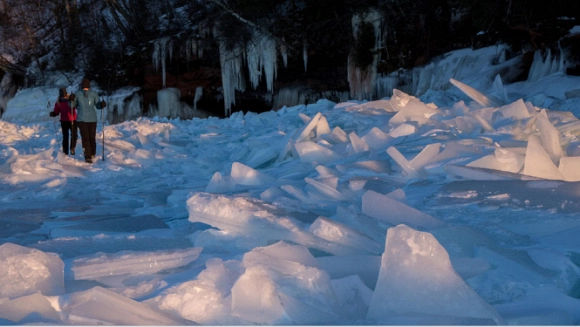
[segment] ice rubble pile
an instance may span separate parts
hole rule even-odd
[[[452,258],[439,241],[450,229],[447,223],[409,205],[401,188],[385,191],[380,183],[402,184],[449,173],[464,179],[538,179],[580,181],[580,175],[572,169],[580,161],[575,143],[580,123],[573,115],[540,109],[520,100],[499,106],[485,106],[485,99],[473,91],[469,94],[481,100],[468,105],[460,101],[450,108],[439,108],[396,90],[391,99],[364,103],[318,104],[331,106],[330,111],[309,116],[300,111],[301,129],[268,129],[260,115],[233,115],[231,124],[266,129],[263,140],[235,136],[245,145],[228,155],[232,162],[229,174],[213,170],[205,191],[194,193],[186,200],[190,223],[202,222],[215,228],[191,233],[192,249],[91,255],[64,260],[52,254],[7,243],[0,246],[1,274],[3,288],[0,300],[0,317],[8,322],[22,323],[43,321],[55,323],[94,324],[170,325],[191,323],[210,324],[322,324],[354,323],[407,324],[505,324],[497,310],[463,280],[484,273],[500,255],[489,249],[485,258],[474,258],[465,253]],[[155,132],[134,134],[133,143],[120,140],[124,134],[111,132],[111,164],[141,167],[178,151],[167,144],[167,149],[156,151],[154,144],[168,140],[171,125],[158,123]],[[192,275],[168,288],[167,278],[181,269]],[[63,285],[84,282],[95,286],[69,294]],[[217,132],[201,135],[225,144],[232,141]],[[198,275],[183,268],[203,259]],[[572,315],[566,322],[579,322],[580,317]],[[284,115],[287,109],[264,115]],[[211,162],[210,156],[195,160]],[[268,139],[276,143],[264,146]],[[577,303],[568,299],[570,307]]]

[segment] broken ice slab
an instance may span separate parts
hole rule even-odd
[[[24,296],[13,299],[4,298],[0,299],[0,318],[6,319],[18,324],[29,324],[52,323],[56,325],[61,324],[61,316],[55,309],[52,304],[54,297],[48,297],[38,293]]]
[[[467,85],[455,79],[451,78],[450,83],[459,88],[462,92],[468,96],[473,100],[483,107],[498,107],[502,104],[483,94],[479,91],[470,86]]]
[[[319,121],[317,125],[316,126],[315,133],[316,131],[317,140],[321,140],[323,135],[331,134],[331,130],[327,120],[325,116],[321,116]]]
[[[527,107],[522,99],[518,99],[518,100],[509,104],[504,105],[499,108],[499,112],[504,116],[502,117],[508,118],[512,117],[519,120],[529,118],[530,114]]]
[[[438,113],[438,110],[430,105],[425,104],[416,98],[415,97],[411,97],[404,107],[396,114],[389,120],[389,126],[398,126],[409,121],[415,122],[420,126],[424,125],[429,121],[430,117]]]
[[[394,316],[412,314],[487,319],[491,319],[497,324],[504,323],[502,317],[468,285],[461,278],[454,270],[447,252],[431,233],[417,231],[405,225],[399,225],[388,230],[384,252],[381,259],[381,265],[378,279],[369,308],[367,319],[373,319],[379,322]]]
[[[477,167],[455,165],[451,164],[447,164],[444,169],[451,175],[457,177],[461,179],[470,180],[488,181],[511,180],[538,180],[539,178],[522,174],[508,172],[501,170]]]
[[[200,255],[202,248],[196,247],[191,248],[148,252],[132,251],[123,251],[112,254],[98,253],[94,255],[78,258],[72,261],[70,270],[72,278],[76,280],[97,279],[101,277],[106,277],[129,274],[134,275],[142,275],[153,274],[163,270],[184,266],[196,260]]]
[[[389,135],[393,138],[397,138],[413,134],[417,131],[417,127],[413,125],[405,123],[399,125],[391,130],[390,129]]]
[[[383,251],[381,244],[350,228],[343,224],[334,221],[324,217],[318,217],[309,228],[309,231],[315,235],[331,242],[338,243],[344,246],[349,246],[353,248],[358,249],[360,253],[379,254]]]
[[[321,181],[306,177],[305,180],[306,183],[311,186],[319,192],[330,199],[330,200],[343,201],[350,199],[349,194],[344,194],[337,190],[336,186],[330,185]],[[338,180],[338,177],[333,179]]]
[[[575,182],[580,181],[580,169],[577,168],[580,167],[580,157],[561,157],[558,169],[564,178],[565,181],[571,182]]]
[[[542,146],[538,137],[531,135],[528,139],[528,145],[527,147],[523,174],[540,178],[552,180],[564,180],[564,178],[548,154]]]
[[[554,126],[550,121],[548,117],[545,109],[542,109],[540,113],[536,117],[536,125],[540,132],[540,137],[541,143],[543,147],[546,152],[550,157],[555,165],[558,165],[559,161],[562,156],[562,147],[560,141],[560,132]]]
[[[270,163],[274,161],[278,158],[279,154],[271,149],[270,146],[265,146],[261,147],[252,147],[251,152],[247,155],[247,159],[245,160],[245,164],[250,167],[254,168],[258,168],[262,166],[266,166]]]
[[[387,148],[389,144],[393,141],[393,137],[388,133],[383,132],[383,131],[376,127],[374,127],[366,134],[362,138],[369,147],[376,150],[381,149]]]
[[[36,293],[40,293],[46,295],[56,295],[64,293],[64,263],[59,256],[53,253],[45,253],[36,249],[26,247],[11,243],[5,243],[0,246],[0,286],[0,298],[14,298]]]
[[[261,172],[243,164],[238,162],[233,162],[231,170],[231,176],[236,184],[248,186],[255,186],[259,185],[268,186],[274,182],[273,178]]]
[[[308,123],[302,130],[293,140],[297,143],[304,141],[309,140],[311,132],[315,129],[322,115],[319,111]]]
[[[153,309],[146,304],[138,302],[101,287],[95,287],[86,291],[69,294],[60,298],[60,310],[68,315],[68,319],[67,324],[78,325],[93,325],[97,324],[106,325],[182,325],[184,321],[171,318]]]
[[[75,217],[71,217],[45,222],[46,228],[51,228],[50,235],[54,238],[70,236],[92,236],[105,233],[109,234],[116,233],[134,233],[144,231],[150,229],[166,229],[170,228],[158,217],[150,214],[138,216],[118,215],[106,214],[108,215],[91,216],[90,220],[83,216]]]
[[[332,144],[337,144],[344,143],[348,142],[348,136],[346,132],[339,127],[338,126],[334,128],[330,134],[326,134],[322,135],[322,139],[323,139]]]
[[[332,285],[338,302],[340,313],[343,319],[348,316],[349,321],[358,321],[365,319],[370,301],[372,296],[372,290],[362,282],[358,275],[350,275],[343,278],[330,280]]]
[[[309,141],[294,144],[294,147],[301,161],[310,163],[327,164],[343,157],[335,152],[323,146]]]
[[[416,228],[433,229],[445,226],[445,223],[440,220],[398,201],[373,191],[367,191],[362,197],[362,210],[364,214],[382,220],[386,221],[393,225],[406,224]]]
[[[439,152],[441,144],[439,143],[433,143],[425,146],[422,151],[413,158],[409,163],[413,167],[415,171],[420,171],[434,159]]]
[[[359,153],[367,151],[369,151],[369,145],[354,132],[349,133],[349,138],[351,142],[352,149],[355,153]]]
[[[230,176],[224,176],[219,172],[215,172],[207,186],[205,191],[211,193],[224,193],[232,191],[235,187],[235,180]]]
[[[280,324],[310,324],[329,323],[338,321],[338,316],[335,312],[336,307],[335,296],[328,274],[316,266],[317,262],[306,247],[282,242],[278,242],[272,245],[256,248],[244,255],[243,264],[246,268],[244,274],[237,280],[232,288],[232,314],[245,320],[257,323]]]
[[[316,257],[316,261],[318,262],[318,267],[328,273],[332,279],[339,279],[354,275],[359,276],[362,282],[371,289],[375,289],[381,263],[381,256],[375,255],[351,255],[349,256],[324,256]]]
[[[391,146],[386,151],[391,157],[403,170],[407,178],[413,179],[416,178],[420,177],[420,172],[414,169],[414,168],[410,163],[395,147]]]

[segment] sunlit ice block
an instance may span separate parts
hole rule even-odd
[[[393,137],[388,133],[383,132],[383,131],[376,127],[374,127],[366,134],[362,138],[369,147],[373,149],[382,149],[387,147],[393,141]]]
[[[558,165],[559,161],[563,154],[562,147],[560,141],[560,132],[553,125],[549,120],[545,109],[542,109],[540,113],[536,117],[536,125],[540,131],[540,139],[543,147],[546,152],[550,157],[554,164]]]
[[[313,137],[311,137],[311,133],[316,130],[316,128],[322,115],[319,111],[315,116],[310,119],[310,120],[297,135],[294,139],[294,141],[298,143],[304,141],[309,140]]]
[[[406,224],[416,228],[431,229],[439,228],[445,226],[445,223],[440,220],[398,201],[373,191],[366,191],[362,197],[362,210],[364,214],[382,220],[386,221],[393,225]]]
[[[330,134],[327,134],[321,135],[321,138],[332,144],[338,144],[348,142],[348,136],[346,132],[339,127],[338,126],[334,128]]]
[[[329,275],[317,267],[317,263],[306,247],[282,242],[278,242],[269,246],[257,248],[245,254],[243,260],[246,271],[236,282],[232,288],[232,315],[239,317],[250,322],[266,324],[309,324],[332,323],[338,321],[336,297],[331,284]]]
[[[64,293],[64,263],[59,256],[53,253],[46,253],[36,249],[25,247],[11,243],[5,243],[0,246],[0,286],[0,298],[14,298],[37,293],[37,292],[45,295],[58,295]]]
[[[403,316],[413,314],[434,316],[430,321],[436,322],[443,317],[451,317],[485,319],[491,319],[497,324],[505,323],[502,318],[491,305],[484,300],[472,289],[462,279],[454,270],[447,252],[431,233],[417,231],[405,225],[399,225],[388,230],[386,240],[385,251],[382,256],[380,270],[378,279],[369,308],[367,318],[379,322],[399,315]]]
[[[325,196],[332,200],[343,201],[347,200],[350,198],[349,194],[344,194],[337,190],[336,185],[330,185],[321,181],[310,178],[305,178],[306,183],[314,188]],[[337,180],[337,178],[333,178]]]
[[[550,157],[543,148],[538,137],[531,135],[528,139],[528,145],[527,147],[523,174],[530,176],[546,179],[555,180],[564,180],[564,178]]]
[[[412,121],[417,122],[420,127],[425,124],[429,121],[430,117],[438,113],[438,109],[431,106],[423,103],[419,100],[413,97],[407,103],[402,109],[389,120],[389,126],[398,126],[408,121]]]
[[[417,130],[417,127],[413,125],[405,123],[403,123],[392,129],[389,133],[389,134],[392,138],[396,138],[414,134]]]
[[[250,167],[238,162],[233,162],[231,170],[231,176],[236,184],[249,186],[262,185],[266,186],[274,182],[273,178]]]
[[[523,100],[519,98],[519,100],[503,106],[499,107],[499,112],[504,116],[502,117],[508,118],[512,117],[516,119],[522,119],[529,118],[530,114]]]
[[[91,279],[96,280],[100,278],[121,275],[142,275],[153,274],[163,270],[187,265],[197,259],[201,253],[202,249],[198,247],[192,248],[150,252],[130,251],[123,251],[112,254],[99,253],[90,256],[78,258],[72,261],[71,272],[71,277],[77,280],[82,280]]]
[[[57,324],[61,323],[62,316],[55,310],[52,304],[56,297],[54,296],[48,297],[38,293],[33,294],[20,297],[11,300],[6,298],[0,300],[0,318],[6,319],[18,324],[51,323]]]
[[[235,282],[244,271],[240,261],[236,260],[230,260],[224,261],[218,258],[211,258],[206,261],[206,269],[200,272],[196,279],[187,281],[173,288],[169,288],[156,298],[147,301],[151,306],[155,305],[160,309],[166,312],[173,312],[186,319],[202,325],[242,325],[245,323],[238,318],[231,316],[231,288]]]
[[[349,133],[349,138],[351,143],[352,149],[355,153],[359,153],[367,151],[369,151],[369,145],[354,132]]]
[[[494,151],[494,154],[486,156],[471,162],[465,166],[474,167],[498,170],[503,171],[514,173],[520,173],[524,165],[525,160],[525,156],[520,154],[519,152],[511,149],[499,148]]]
[[[337,243],[354,248],[359,250],[361,254],[379,254],[382,250],[382,245],[375,241],[356,231],[351,229],[345,225],[334,221],[324,217],[318,217],[312,224],[309,229],[310,232],[319,237],[327,240],[331,242]]]
[[[184,322],[173,319],[153,309],[146,304],[138,302],[101,287],[95,287],[85,291],[69,294],[65,296],[61,296],[59,300],[60,306],[60,310],[68,315],[68,324],[79,325],[91,325],[95,324],[112,325],[180,325]]]
[[[558,168],[563,177],[565,181],[574,182],[580,181],[580,157],[562,157],[559,164]]]
[[[304,162],[326,164],[341,158],[339,154],[321,145],[308,141],[304,142],[296,143],[294,147],[301,161]]]

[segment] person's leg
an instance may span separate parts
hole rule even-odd
[[[69,154],[68,144],[69,140],[69,136],[68,131],[70,127],[70,123],[69,122],[61,121],[61,128],[63,137],[62,141],[62,145],[63,153],[67,155]]]
[[[90,136],[89,135],[91,150],[91,156],[94,157],[96,156],[96,130],[97,124],[96,122],[92,122],[90,123],[86,123],[88,124]]]
[[[82,141],[83,152],[85,159],[86,162],[92,162],[91,155],[92,157],[92,152],[90,142],[89,123],[83,122],[78,122],[77,124],[79,129]]]
[[[78,136],[78,127],[76,122],[71,122],[71,134],[70,153],[71,155],[75,155],[75,150],[77,142]]]

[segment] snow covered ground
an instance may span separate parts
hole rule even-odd
[[[10,101],[0,128],[0,324],[254,325],[450,324],[580,325],[580,120],[580,78],[549,71],[535,80],[503,86],[482,49],[458,75],[446,76],[447,89],[440,79],[418,99],[396,90],[391,98],[376,101],[335,103],[325,101],[258,114],[235,113],[228,119],[195,119],[187,121],[143,118],[105,127],[105,161],[102,157],[102,123],[98,128],[97,163],[84,164],[80,141],[74,158],[61,154],[59,124],[49,117],[45,99],[56,99],[56,86],[22,90]]]

